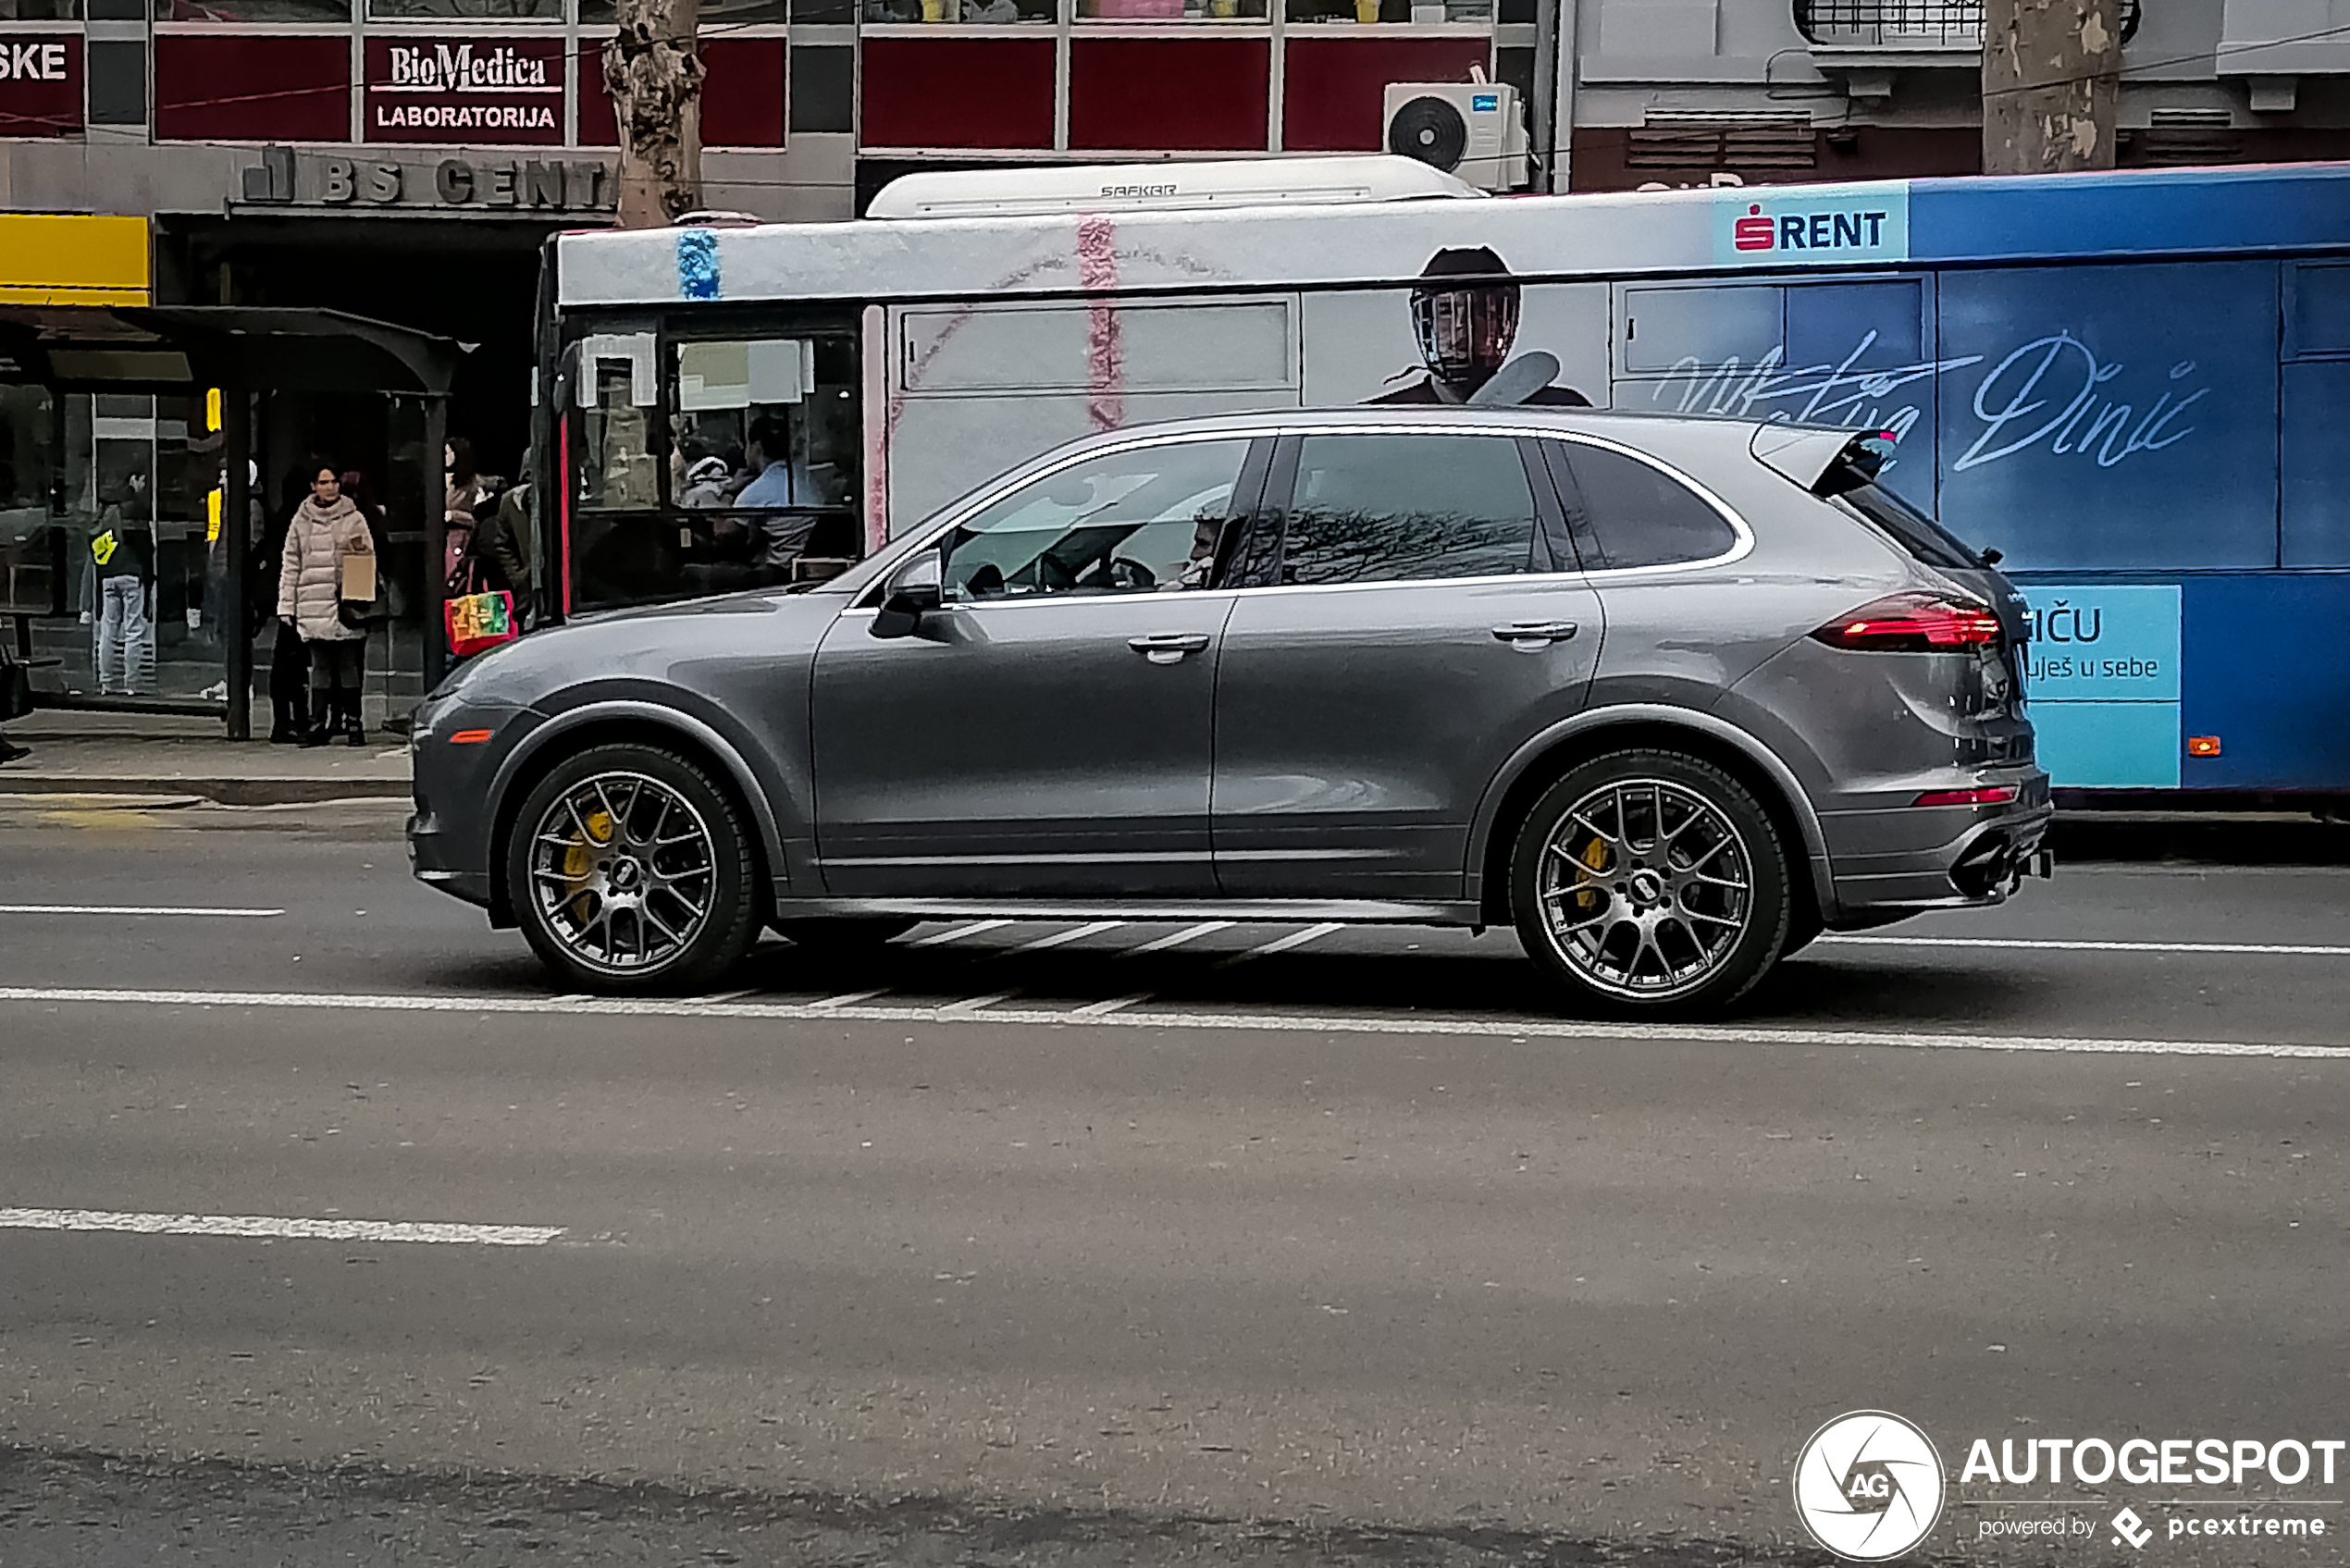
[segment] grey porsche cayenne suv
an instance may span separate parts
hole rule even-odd
[[[1632,1015],[1720,1011],[1820,931],[1865,929],[1928,909],[1997,903],[2048,863],[2038,845],[2051,811],[2022,698],[2023,599],[1991,565],[1880,483],[1884,440],[1787,426],[1544,410],[1363,409],[1225,417],[1119,431],[1062,448],[963,498],[836,579],[625,612],[531,636],[464,665],[417,710],[411,853],[418,876],[519,928],[564,987],[628,994],[709,986],[768,928],[820,950],[882,945],[922,919],[972,917],[1301,920],[1510,927],[1574,1006]]]

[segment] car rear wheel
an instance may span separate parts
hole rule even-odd
[[[508,895],[521,929],[538,957],[568,985],[607,994],[652,994],[699,989],[738,964],[757,934],[756,880],[748,833],[734,804],[698,766],[670,751],[637,744],[596,747],[561,763],[530,792],[517,815],[507,858]]]
[[[1786,949],[1793,920],[1787,852],[1767,813],[1748,787],[1709,763],[1676,752],[1634,751],[1611,754],[1577,767],[1540,796],[1519,833],[1512,865],[1513,911],[1521,940],[1533,958],[1585,1004],[1625,1016],[1683,1016],[1720,1011],[1753,988]]]
[[[920,923],[913,918],[813,917],[775,920],[774,929],[797,945],[819,956],[852,957],[873,952]]]

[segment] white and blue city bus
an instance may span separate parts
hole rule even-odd
[[[542,350],[557,505],[543,509],[559,614],[782,579],[863,551],[983,479],[1070,437],[1144,421],[1219,411],[1481,397],[1827,423],[1897,436],[1886,482],[2014,574],[2035,607],[2029,688],[2044,760],[2059,788],[2350,793],[2350,492],[2342,445],[2350,417],[2350,166],[2307,166],[1491,199],[1400,160],[1372,158],[920,176],[859,222],[565,235],[554,247]]]

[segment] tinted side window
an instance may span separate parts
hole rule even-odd
[[[1165,591],[1202,586],[1218,536],[1233,507],[1233,493],[1248,451],[1247,440],[1169,443],[1111,453],[1071,465],[999,500],[955,529],[945,545],[944,598],[955,602],[1057,595]]]
[[[1298,585],[1454,578],[1528,572],[1536,525],[1533,498],[1515,442],[1508,438],[1475,436],[1309,436],[1301,442],[1292,503],[1284,535],[1280,582]]]
[[[1618,569],[1707,560],[1726,553],[1736,542],[1736,533],[1721,513],[1682,484],[1646,463],[1603,448],[1571,442],[1563,446],[1577,493],[1565,496],[1577,537],[1598,550],[1602,567]]]

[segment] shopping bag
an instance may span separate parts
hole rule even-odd
[[[342,556],[340,565],[340,599],[344,601],[362,604],[372,603],[377,596],[376,557],[371,553],[354,551]]]
[[[518,634],[514,627],[512,594],[502,590],[464,595],[445,600],[445,618],[451,654],[461,659],[513,639]]]

